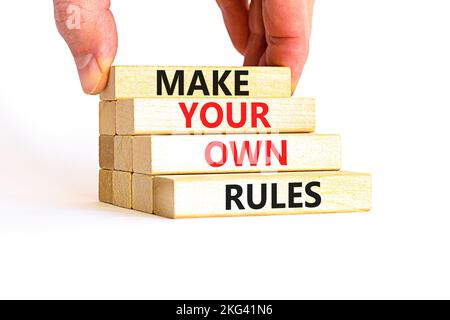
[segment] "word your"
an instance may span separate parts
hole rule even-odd
[[[264,147],[265,165],[270,167],[272,164],[272,155],[274,155],[281,166],[287,166],[287,140],[281,140],[281,152],[277,149],[272,141],[268,140],[263,142],[259,140],[254,142],[253,146],[250,145],[250,141],[243,141],[239,148],[234,140],[229,142],[230,152],[233,158],[235,166],[239,167],[243,165],[245,159],[249,159],[250,166],[257,166],[260,161],[261,148]],[[220,141],[213,141],[207,145],[205,152],[205,158],[208,164],[212,167],[221,167],[227,163],[229,156],[229,152],[226,144]],[[212,154],[214,149],[220,150],[220,159],[213,160]]]
[[[239,120],[233,119],[233,107],[235,107],[232,102],[227,102],[225,107],[215,102],[209,102],[200,107],[200,111],[196,113],[199,106],[199,103],[195,102],[189,107],[185,103],[181,102],[179,105],[186,121],[186,128],[192,128],[192,119],[195,114],[199,116],[204,127],[211,128],[217,128],[223,124],[226,112],[226,121],[231,128],[242,128],[247,125],[248,117],[250,120],[251,128],[258,128],[258,120],[266,129],[271,127],[266,117],[269,111],[269,107],[266,103],[258,102],[253,102],[248,105],[245,101],[240,104],[240,115]],[[211,110],[214,116],[214,119],[208,119],[207,114],[211,114]]]
[[[246,189],[239,185],[226,185],[226,210],[232,210],[232,204],[234,203],[239,210],[246,210],[246,205],[251,209],[256,210],[260,210],[264,208],[269,204],[271,209],[298,208],[317,208],[321,203],[321,195],[312,189],[315,187],[320,188],[320,182],[313,181],[306,184],[303,193],[297,189],[303,188],[303,182],[296,182],[288,183],[288,199],[287,203],[278,201],[278,187],[277,183],[271,183],[271,192],[269,193],[267,183],[262,183],[260,189],[260,193],[259,197],[255,197],[254,187],[253,184],[247,184]],[[313,202],[301,201],[304,195],[311,197],[314,201]],[[261,199],[258,202],[254,201],[255,198]],[[242,203],[242,199],[246,199],[246,203]]]
[[[165,70],[157,70],[157,95],[163,95],[163,87],[168,96],[174,95],[175,91],[181,96],[185,95],[190,96],[194,95],[197,92],[204,96],[218,96],[220,91],[226,96],[248,96],[250,95],[249,91],[244,90],[243,87],[248,85],[248,80],[244,80],[243,77],[249,75],[249,70],[226,70],[221,74],[216,70],[212,70],[212,88],[208,87],[207,82],[202,70],[195,70],[193,73],[192,78],[188,79],[188,86],[185,80],[185,75],[184,70],[176,70],[172,79],[170,80]],[[227,86],[226,81],[232,72],[234,75],[234,87],[231,91]]]

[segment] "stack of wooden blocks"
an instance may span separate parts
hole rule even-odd
[[[315,134],[315,102],[312,98],[291,98],[291,77],[289,68],[275,67],[147,67],[117,66],[112,68],[108,85],[101,97],[100,110],[100,153],[99,195],[100,201],[126,208],[171,218],[349,212],[371,210],[371,178],[369,174],[338,171],[341,167],[341,141],[338,135]]]

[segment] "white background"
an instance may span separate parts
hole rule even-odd
[[[311,54],[296,95],[317,97],[319,133],[342,133],[344,169],[372,172],[374,180],[374,208],[370,214],[351,214],[190,220],[171,221],[97,203],[97,181],[98,97],[83,96],[70,53],[54,27],[52,1],[27,1],[2,2],[0,15],[0,298],[381,298],[450,298],[450,246],[449,173],[450,5],[448,1],[376,0],[317,0]],[[126,1],[112,0],[119,31],[120,46],[116,64],[239,65],[242,59],[231,46],[214,0]]]

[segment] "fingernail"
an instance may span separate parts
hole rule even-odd
[[[103,90],[106,84],[107,76],[101,69],[97,60],[94,55],[90,54],[86,54],[75,58],[75,60],[77,67],[82,87],[85,93],[90,94],[96,94]]]

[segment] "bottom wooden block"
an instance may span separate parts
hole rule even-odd
[[[187,175],[155,176],[108,170],[99,170],[99,197],[100,201],[126,208],[159,215],[164,217],[177,218],[273,215],[369,211],[371,207],[371,178],[370,174],[333,171],[310,172],[262,173],[236,174]]]
[[[371,207],[371,178],[369,174],[333,171],[327,172],[308,172],[253,174],[176,175],[172,176],[158,176],[153,178],[153,210],[155,214],[170,218],[180,218],[269,215],[323,213],[369,211]],[[136,184],[134,191],[140,194],[139,199],[146,194],[150,197],[148,186],[143,187],[148,191],[142,192],[138,188],[141,182]]]
[[[99,170],[99,201],[115,205],[124,208],[131,209],[132,205],[132,177],[131,173],[125,172],[116,171],[108,170]]]
[[[132,208],[139,211],[152,214],[153,212],[153,176],[134,173],[132,177]]]

